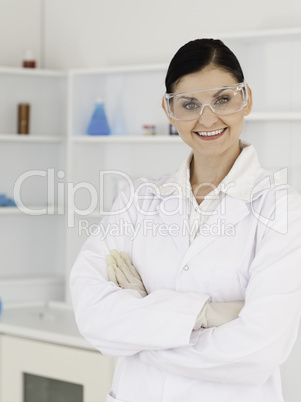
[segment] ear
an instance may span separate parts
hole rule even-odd
[[[170,124],[175,125],[175,120],[168,115],[165,105],[164,98],[163,96],[162,101],[162,107],[170,123]]]
[[[249,115],[252,109],[253,104],[252,93],[251,89],[250,88],[247,83],[248,99],[248,100],[247,104],[244,109],[244,114],[245,116]]]

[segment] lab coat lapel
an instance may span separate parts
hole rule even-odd
[[[188,199],[182,197],[177,195],[171,195],[173,196],[163,198],[159,206],[159,215],[160,223],[166,225],[170,230],[170,236],[178,250],[182,253],[187,251],[189,247],[189,237],[188,218],[189,204]]]
[[[189,248],[182,261],[182,265],[188,263],[195,255],[199,253],[212,242],[221,236],[225,236],[228,231],[235,230],[235,225],[250,213],[250,211],[246,204],[246,201],[232,197],[226,196],[219,206],[214,215],[211,215],[201,231],[201,234],[196,237]]]

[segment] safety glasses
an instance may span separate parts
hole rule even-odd
[[[246,83],[242,82],[233,85],[199,90],[191,92],[175,93],[166,93],[164,96],[165,107],[168,114],[172,119],[187,121],[198,119],[207,105],[212,111],[212,112],[220,116],[230,115],[243,109],[247,104],[248,99]]]

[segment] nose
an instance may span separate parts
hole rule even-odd
[[[209,127],[213,126],[212,125],[218,121],[218,116],[214,113],[209,104],[204,104],[200,113],[199,122],[203,125]]]

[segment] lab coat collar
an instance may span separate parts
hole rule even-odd
[[[162,199],[158,211],[160,221],[169,228],[176,227],[176,234],[171,237],[179,251],[187,250],[187,255],[185,252],[184,259],[186,262],[217,238],[224,235],[232,235],[227,232],[235,229],[235,225],[250,213],[250,208],[245,201],[231,196],[226,196],[209,218],[205,225],[208,229],[208,233],[204,235],[198,235],[189,247],[189,239],[188,230],[191,230],[189,223],[189,211],[191,204],[188,198],[184,198],[172,194]],[[166,213],[167,210],[175,213]]]
[[[252,145],[240,140],[241,152],[230,171],[214,192],[225,192],[226,196],[218,207],[209,218],[206,225],[209,227],[219,227],[221,224],[226,231],[233,227],[241,220],[250,213],[250,209],[246,204],[261,195],[261,190],[254,193],[254,189],[258,172],[259,164],[256,151]],[[161,203],[170,207],[167,209],[175,211],[179,207],[179,215],[162,213],[162,208],[158,208],[161,221],[168,225],[172,225],[177,224],[179,232],[177,236],[172,236],[174,242],[179,250],[188,250],[184,257],[186,262],[206,246],[219,237],[219,234],[212,234],[204,236],[197,236],[189,248],[189,236],[185,233],[185,229],[189,228],[188,219],[191,206],[192,205],[190,201],[193,196],[190,183],[190,164],[193,154],[191,153],[187,159],[182,163],[179,170],[167,179],[163,179],[157,188],[156,196],[161,198]]]
[[[223,192],[233,197],[250,202],[254,199],[254,189],[258,168],[260,167],[256,151],[253,145],[241,140],[240,141],[240,146],[241,152],[227,176],[222,181],[217,188],[204,198],[220,193],[218,192]],[[162,198],[175,194],[181,197],[191,199],[192,195],[190,180],[190,165],[193,155],[192,151],[187,159],[183,161],[178,171],[170,176],[170,178],[160,185],[156,194],[158,196]]]
[[[222,185],[225,190],[226,194],[236,198],[244,200],[250,202],[254,199],[254,188],[256,183],[256,179],[260,165],[258,159],[257,153],[253,145],[246,142],[240,139],[240,146],[241,152],[235,162],[233,166],[228,174],[220,184],[220,186]]]

